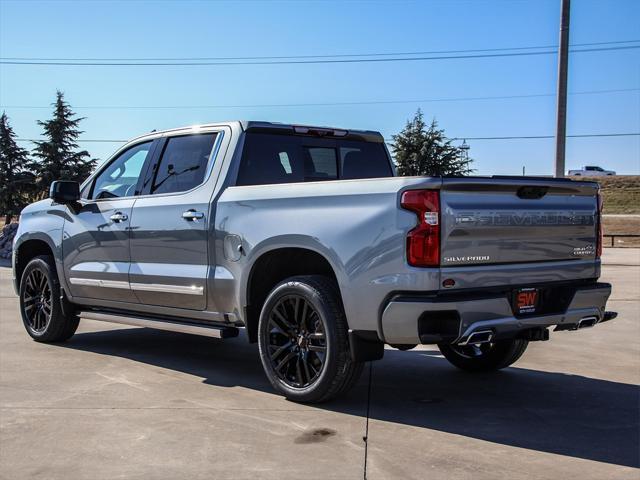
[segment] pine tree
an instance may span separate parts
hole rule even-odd
[[[17,216],[28,201],[28,195],[32,192],[33,175],[28,168],[29,163],[28,152],[17,145],[15,138],[16,136],[11,127],[7,115],[3,112],[0,118],[0,214],[5,214],[5,223],[9,223],[13,216]]]
[[[422,112],[419,108],[412,120],[408,121],[404,129],[398,134],[393,136],[392,148],[398,174],[402,176],[422,175],[427,176],[458,176],[467,175],[471,172],[470,165],[472,160],[467,157],[463,149],[453,145],[451,140],[446,138],[444,130],[439,129],[435,118],[428,127],[424,121]]]
[[[91,173],[96,163],[85,150],[78,151],[77,139],[83,132],[77,128],[84,117],[75,118],[75,114],[64,100],[64,93],[57,90],[53,114],[53,118],[47,121],[38,121],[39,126],[43,127],[43,133],[47,140],[34,143],[37,144],[32,154],[40,160],[33,165],[38,178],[37,185],[41,195],[45,194],[49,189],[50,184],[55,180],[69,180],[82,181]]]

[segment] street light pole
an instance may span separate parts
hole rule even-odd
[[[570,0],[561,0],[561,13],[558,64],[557,106],[556,152],[555,161],[555,177],[565,177],[565,171],[566,122],[567,102],[567,90],[569,43],[570,5]]]

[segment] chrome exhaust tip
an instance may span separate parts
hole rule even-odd
[[[598,322],[598,317],[594,316],[589,316],[583,318],[578,321],[577,325],[577,329],[587,328],[592,327]]]
[[[474,344],[490,343],[494,337],[493,331],[489,330],[483,330],[479,331],[473,332],[465,339],[457,344],[463,346],[465,345]]]

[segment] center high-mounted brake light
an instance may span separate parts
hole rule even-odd
[[[603,238],[604,236],[602,220],[603,200],[601,193],[597,193],[597,206],[598,210],[596,219],[597,225],[597,235],[596,254],[596,258],[600,258],[602,254],[603,246]]]
[[[324,136],[343,137],[347,135],[348,131],[344,130],[330,129],[326,129],[313,127],[299,126],[294,126],[294,132],[298,134],[313,135],[322,137]]]
[[[415,212],[418,218],[418,224],[407,234],[407,260],[410,265],[418,267],[437,267],[440,263],[440,202],[438,190],[409,190],[402,193],[401,202],[402,208]]]

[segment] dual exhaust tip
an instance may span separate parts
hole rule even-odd
[[[471,333],[466,339],[458,343],[458,345],[463,346],[471,344],[478,344],[489,343],[493,340],[494,334],[492,330],[480,330]]]
[[[599,318],[595,316],[588,316],[579,320],[576,326],[576,330],[580,329],[585,328],[593,327],[599,320]]]
[[[463,346],[474,344],[472,345],[487,343],[491,343],[494,338],[494,332],[491,330],[478,330],[480,331],[475,331],[470,334],[462,341],[457,343],[458,345]],[[571,330],[576,330],[593,327],[599,322],[599,318],[596,316],[587,316],[580,319]]]

